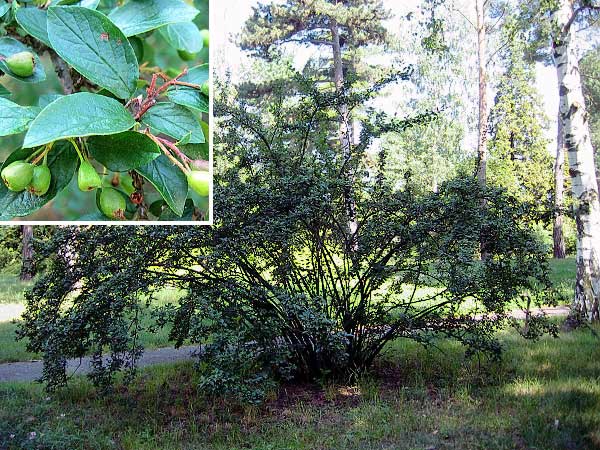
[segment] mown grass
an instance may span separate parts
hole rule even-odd
[[[208,399],[195,389],[195,377],[191,363],[156,367],[143,371],[134,384],[128,387],[119,385],[112,396],[99,395],[83,377],[57,394],[47,395],[39,384],[0,384],[0,448],[113,449],[229,449],[312,449],[537,449],[600,449],[600,374],[599,341],[588,329],[534,342],[526,342],[515,332],[509,331],[500,335],[506,349],[502,362],[490,364],[466,359],[460,347],[448,341],[439,341],[440,350],[429,352],[414,343],[399,341],[389,347],[372,375],[355,384],[297,385],[282,386],[263,407],[245,407],[224,399]]]

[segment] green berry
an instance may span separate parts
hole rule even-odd
[[[26,189],[33,177],[33,166],[29,163],[22,161],[15,161],[4,168],[1,173],[1,176],[8,189],[15,192],[20,192]]]
[[[31,52],[25,51],[14,54],[7,58],[6,58],[5,62],[9,69],[16,75],[22,77],[28,77],[32,75],[34,71],[35,63],[34,55]]]
[[[103,188],[100,195],[99,203],[101,212],[110,219],[124,220],[125,218],[126,201],[123,195],[118,191],[112,188]]]
[[[89,161],[82,161],[78,173],[78,186],[80,190],[85,192],[93,190],[101,187],[102,183],[100,176],[97,173],[95,169]]]
[[[178,50],[178,54],[181,59],[185,61],[191,61],[195,59],[197,54],[188,52],[185,50]]]
[[[46,194],[50,186],[51,178],[51,173],[49,167],[46,165],[42,165],[40,166],[35,166],[33,170],[33,176],[30,184],[28,190],[32,193],[38,196],[42,196]]]
[[[208,80],[201,85],[201,92],[208,97],[210,93],[210,86]]]
[[[200,31],[201,35],[203,39],[203,43],[204,47],[209,47],[209,37],[210,35],[209,30],[205,29],[201,30]]]
[[[187,178],[188,184],[192,190],[193,190],[201,196],[209,196],[210,187],[210,176],[209,172],[203,171],[193,170],[187,174]]]

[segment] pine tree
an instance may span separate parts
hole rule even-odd
[[[241,39],[241,48],[252,51],[256,56],[269,60],[286,44],[307,45],[322,49],[329,63],[325,68],[326,79],[335,87],[335,93],[342,99],[336,105],[339,151],[343,159],[343,176],[346,181],[345,199],[347,214],[347,229],[349,245],[356,250],[359,242],[354,187],[356,164],[353,157],[353,150],[355,139],[354,125],[349,106],[344,98],[352,81],[356,80],[357,65],[354,57],[361,48],[385,43],[387,34],[382,22],[390,16],[381,0],[288,0],[282,4],[277,3],[261,4],[254,8],[254,15],[246,23]]]
[[[506,68],[497,85],[497,94],[491,114],[491,124],[492,138],[490,142],[489,180],[492,185],[502,186],[520,201],[540,205],[542,212],[548,204],[549,194],[552,190],[552,158],[547,149],[548,141],[543,134],[549,119],[545,116],[540,96],[534,86],[535,76],[533,64],[526,62],[523,56],[524,46],[521,39],[513,38],[505,53]]]

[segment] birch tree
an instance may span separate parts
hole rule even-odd
[[[577,232],[577,274],[574,298],[570,323],[576,323],[581,320],[594,321],[600,320],[599,306],[600,292],[600,208],[592,142],[580,75],[575,23],[581,15],[600,10],[600,5],[595,5],[589,0],[576,1],[572,0],[560,0],[551,12],[553,56],[559,82],[560,106],[560,121],[564,131],[564,140],[569,162],[569,173],[571,177]]]

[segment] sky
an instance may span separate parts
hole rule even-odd
[[[240,32],[246,19],[251,15],[252,7],[257,4],[259,0],[221,0],[213,10],[214,25],[211,26],[211,41],[214,51],[213,59],[216,73],[222,76],[228,69],[232,75],[232,80],[236,82],[236,74],[241,72],[245,66],[249,65],[250,61],[246,54],[238,48],[235,43],[236,37]],[[554,68],[537,63],[536,70],[536,87],[542,98],[547,116],[550,118],[550,127],[547,131],[547,137],[551,142],[548,150],[554,153],[555,149],[556,129],[556,121],[552,119],[557,116],[559,99],[558,100],[557,78]],[[388,7],[398,16],[413,10],[422,0],[384,0]],[[295,59],[299,67],[303,66],[307,59],[311,57],[311,52],[307,50],[295,52]],[[389,28],[393,30],[394,22],[390,22]],[[399,96],[403,88],[399,87]],[[490,102],[494,96],[490,95]]]

